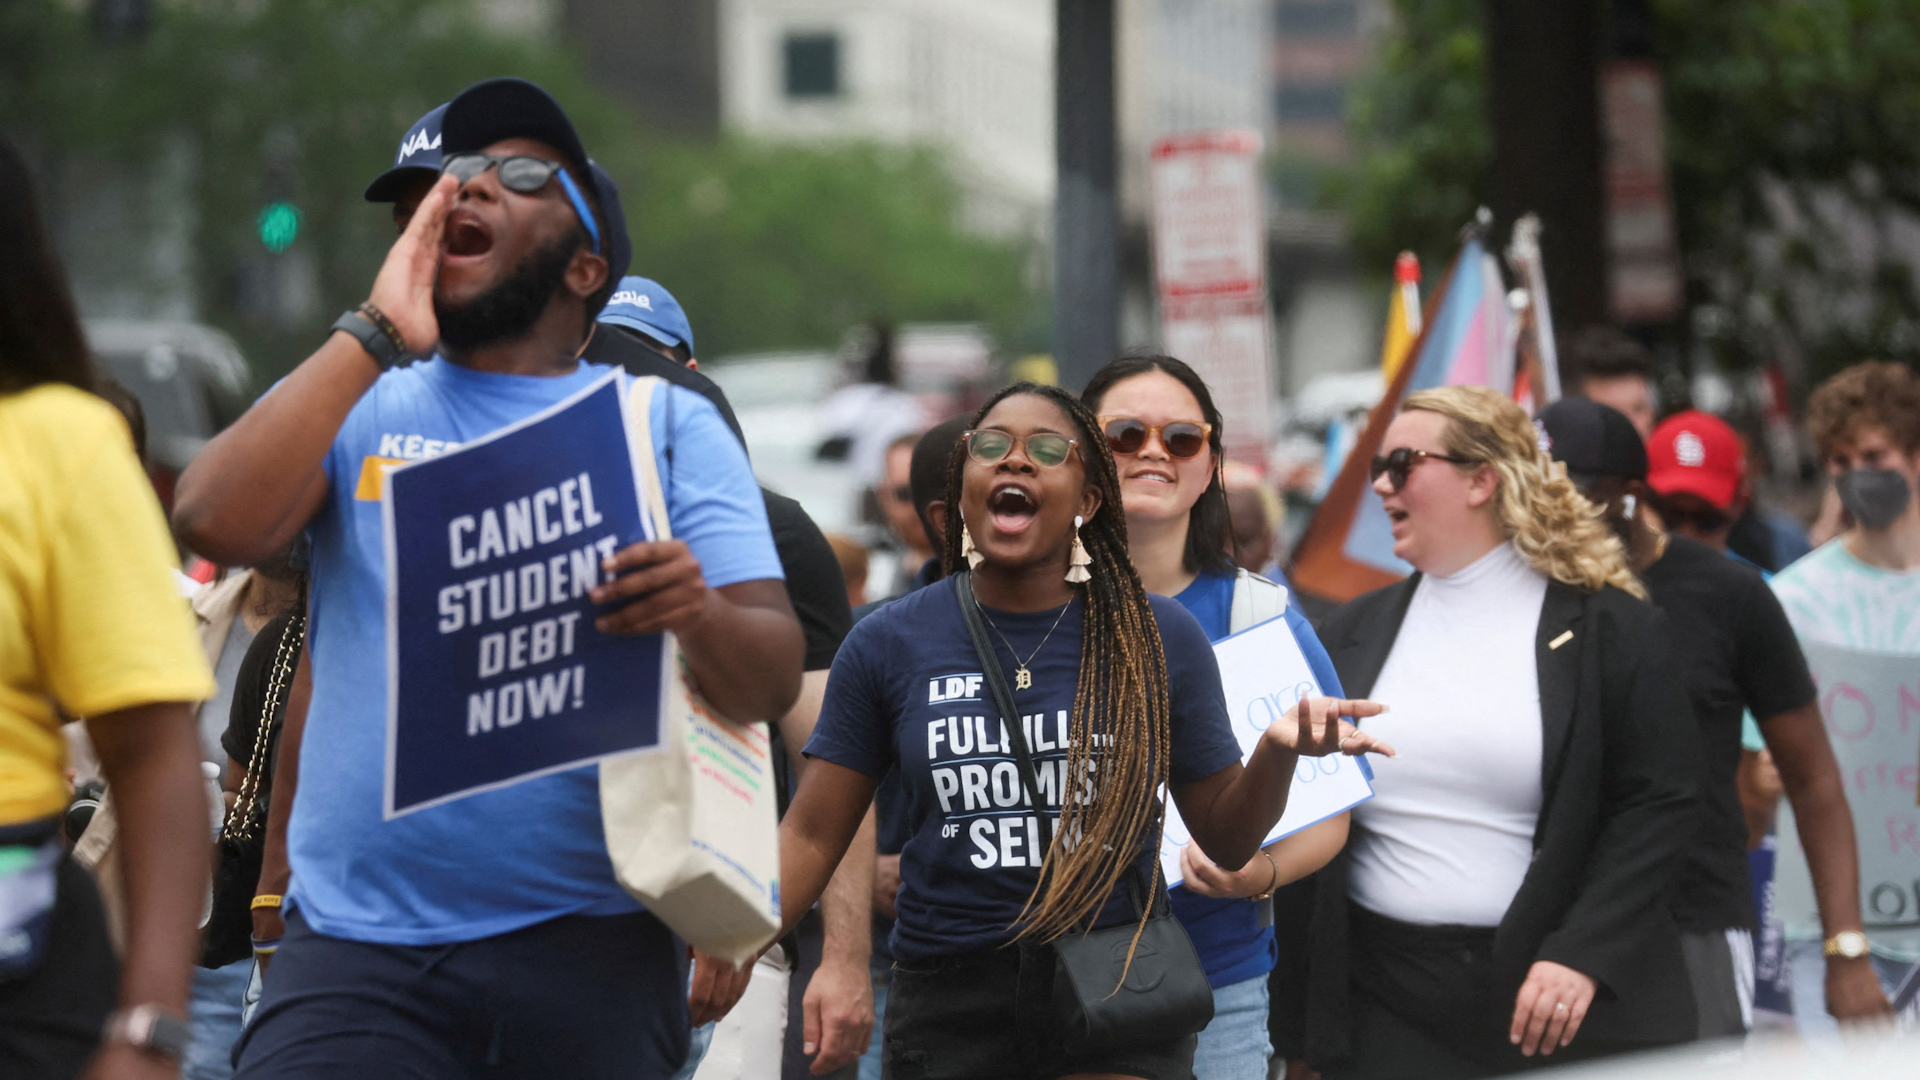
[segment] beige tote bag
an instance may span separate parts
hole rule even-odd
[[[600,763],[601,806],[607,842],[616,876],[621,885],[686,941],[708,955],[738,963],[750,960],[773,939],[780,926],[779,870],[773,760],[767,727],[759,723],[737,724],[716,714],[690,685],[686,665],[673,634],[663,634],[662,748],[609,758]],[[665,388],[658,376],[635,379],[628,400],[629,434],[644,506],[660,539],[672,537],[650,429],[650,400]]]

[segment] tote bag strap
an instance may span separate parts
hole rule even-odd
[[[664,491],[654,447],[651,423],[651,400],[665,385],[665,381],[656,375],[634,378],[627,400],[629,433],[633,448],[632,456],[644,508],[651,520],[657,539],[669,539],[673,536],[665,505]],[[670,409],[672,400],[670,392],[667,401]]]

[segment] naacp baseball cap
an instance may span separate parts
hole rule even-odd
[[[691,354],[694,350],[693,334],[680,303],[663,287],[652,279],[636,276],[623,277],[597,321],[629,327],[669,346],[683,345]]]
[[[401,141],[393,166],[372,180],[365,190],[364,197],[367,202],[396,202],[403,185],[415,176],[438,177],[442,162],[442,118],[449,105],[443,103],[420,118],[410,127]]]
[[[1609,476],[1627,480],[1644,480],[1648,472],[1647,450],[1628,418],[1613,408],[1584,398],[1569,397],[1553,402],[1535,420],[1550,456],[1565,465],[1570,479],[1581,489]]]
[[[1668,418],[1655,428],[1648,441],[1649,470],[1648,484],[1658,495],[1695,494],[1720,510],[1731,509],[1746,467],[1744,447],[1734,430],[1718,417],[1696,410],[1687,410]]]

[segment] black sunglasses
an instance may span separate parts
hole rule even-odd
[[[565,195],[589,234],[595,252],[601,251],[601,234],[588,203],[562,163],[526,155],[496,155],[481,153],[463,153],[447,156],[441,168],[442,175],[452,175],[462,186],[497,166],[500,185],[511,191],[525,195],[536,194],[558,175]]]
[[[1102,416],[1098,420],[1114,454],[1131,455],[1141,452],[1150,437],[1158,437],[1170,457],[1185,460],[1197,457],[1206,450],[1212,429],[1211,423],[1175,422],[1157,426],[1149,425],[1136,418],[1116,416]]]
[[[1382,456],[1376,456],[1371,459],[1369,471],[1370,480],[1376,481],[1384,474],[1389,477],[1390,490],[1397,493],[1405,485],[1414,466],[1423,460],[1438,460],[1458,464],[1473,464],[1470,459],[1434,452],[1416,450],[1406,447],[1399,447]]]

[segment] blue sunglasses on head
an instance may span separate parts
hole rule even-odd
[[[601,234],[587,201],[562,163],[525,155],[493,155],[482,153],[466,153],[448,156],[440,169],[444,175],[452,175],[463,185],[497,166],[502,186],[517,193],[531,195],[540,191],[549,181],[557,176],[564,192],[590,237],[595,253],[602,253]]]

